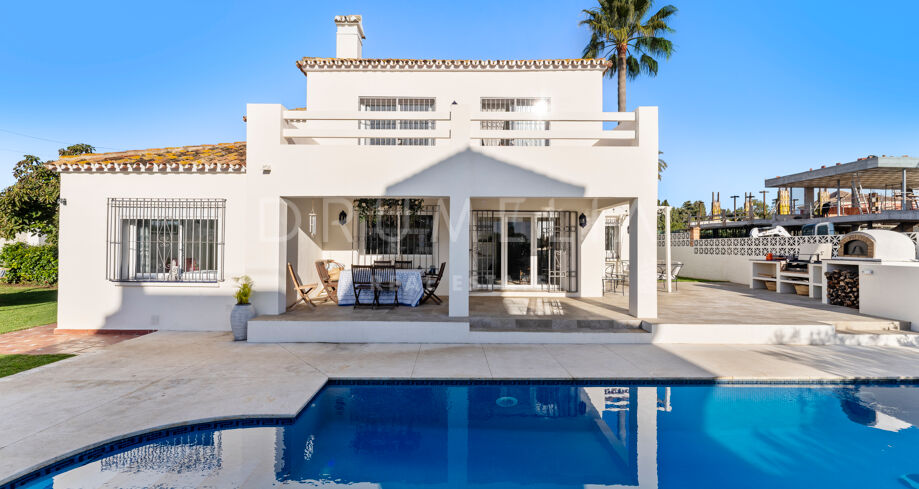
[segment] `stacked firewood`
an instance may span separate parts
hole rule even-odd
[[[827,293],[827,299],[830,304],[855,308],[859,308],[859,284],[857,272],[846,270],[835,270],[826,273]]]

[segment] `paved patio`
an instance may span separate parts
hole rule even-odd
[[[899,322],[860,314],[856,310],[839,306],[824,305],[820,301],[792,294],[781,294],[730,283],[702,283],[682,282],[674,293],[658,293],[659,313],[657,318],[646,318],[647,323],[690,324],[784,324],[788,325],[833,324],[840,331],[880,331],[901,328]],[[637,328],[641,321],[628,315],[628,297],[627,293],[610,293],[600,298],[470,296],[471,328],[479,330],[507,330],[526,331]],[[446,299],[442,305],[427,304],[416,307],[399,307],[391,309],[356,309],[331,303],[320,304],[314,308],[303,303],[285,314],[260,318],[300,321],[453,321],[466,319],[449,318]],[[514,320],[516,324],[510,326],[508,320]]]
[[[0,483],[69,454],[131,434],[184,423],[237,417],[294,416],[330,378],[449,379],[694,379],[770,380],[919,379],[919,349],[907,347],[674,345],[530,345],[338,344],[255,344],[232,341],[230,333],[194,333],[158,332],[0,380]]]
[[[91,352],[126,340],[135,338],[145,333],[107,334],[55,334],[56,323],[42,326],[0,334],[0,354],[47,354],[70,353],[74,354]]]

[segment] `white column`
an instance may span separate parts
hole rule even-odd
[[[469,231],[470,197],[451,195],[449,206],[450,235],[449,256],[449,312],[449,317],[465,317],[469,315],[469,286],[468,282],[470,273],[469,260]]]
[[[653,318],[657,316],[657,262],[656,243],[657,205],[656,201],[649,198],[637,198],[631,200],[629,220],[630,257],[629,298],[629,315],[641,318]]]
[[[665,264],[667,272],[666,279],[666,289],[667,293],[672,293],[672,277],[671,273],[672,267],[671,232],[671,206],[664,206],[665,236]]]

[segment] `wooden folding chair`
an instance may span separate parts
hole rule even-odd
[[[314,307],[316,307],[308,295],[319,285],[315,283],[305,284],[301,284],[298,276],[289,261],[287,264],[288,271],[298,295],[298,300],[287,308],[288,310],[299,304],[300,302],[304,302]]]
[[[352,287],[355,299],[354,308],[365,306],[376,307],[378,303],[378,291],[374,284],[374,280],[373,273],[374,267],[370,265],[352,265],[351,271],[352,277]],[[371,303],[361,302],[361,292],[370,292]]]
[[[429,298],[437,304],[441,304],[442,300],[435,294],[437,288],[443,276],[445,268],[445,262],[442,262],[437,274],[433,276],[424,277],[424,291],[423,296],[419,303],[420,304],[424,304]]]
[[[330,276],[328,268],[329,263],[335,263],[327,260],[316,260],[315,264],[322,289],[315,299],[320,300],[324,302],[331,301],[338,303],[338,296],[337,291],[338,281],[337,279],[333,280]]]

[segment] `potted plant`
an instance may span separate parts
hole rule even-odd
[[[235,341],[247,340],[247,329],[248,321],[256,315],[254,306],[250,302],[250,298],[254,282],[249,276],[245,275],[234,279],[239,285],[235,293],[236,303],[232,310],[230,317],[230,322]]]

